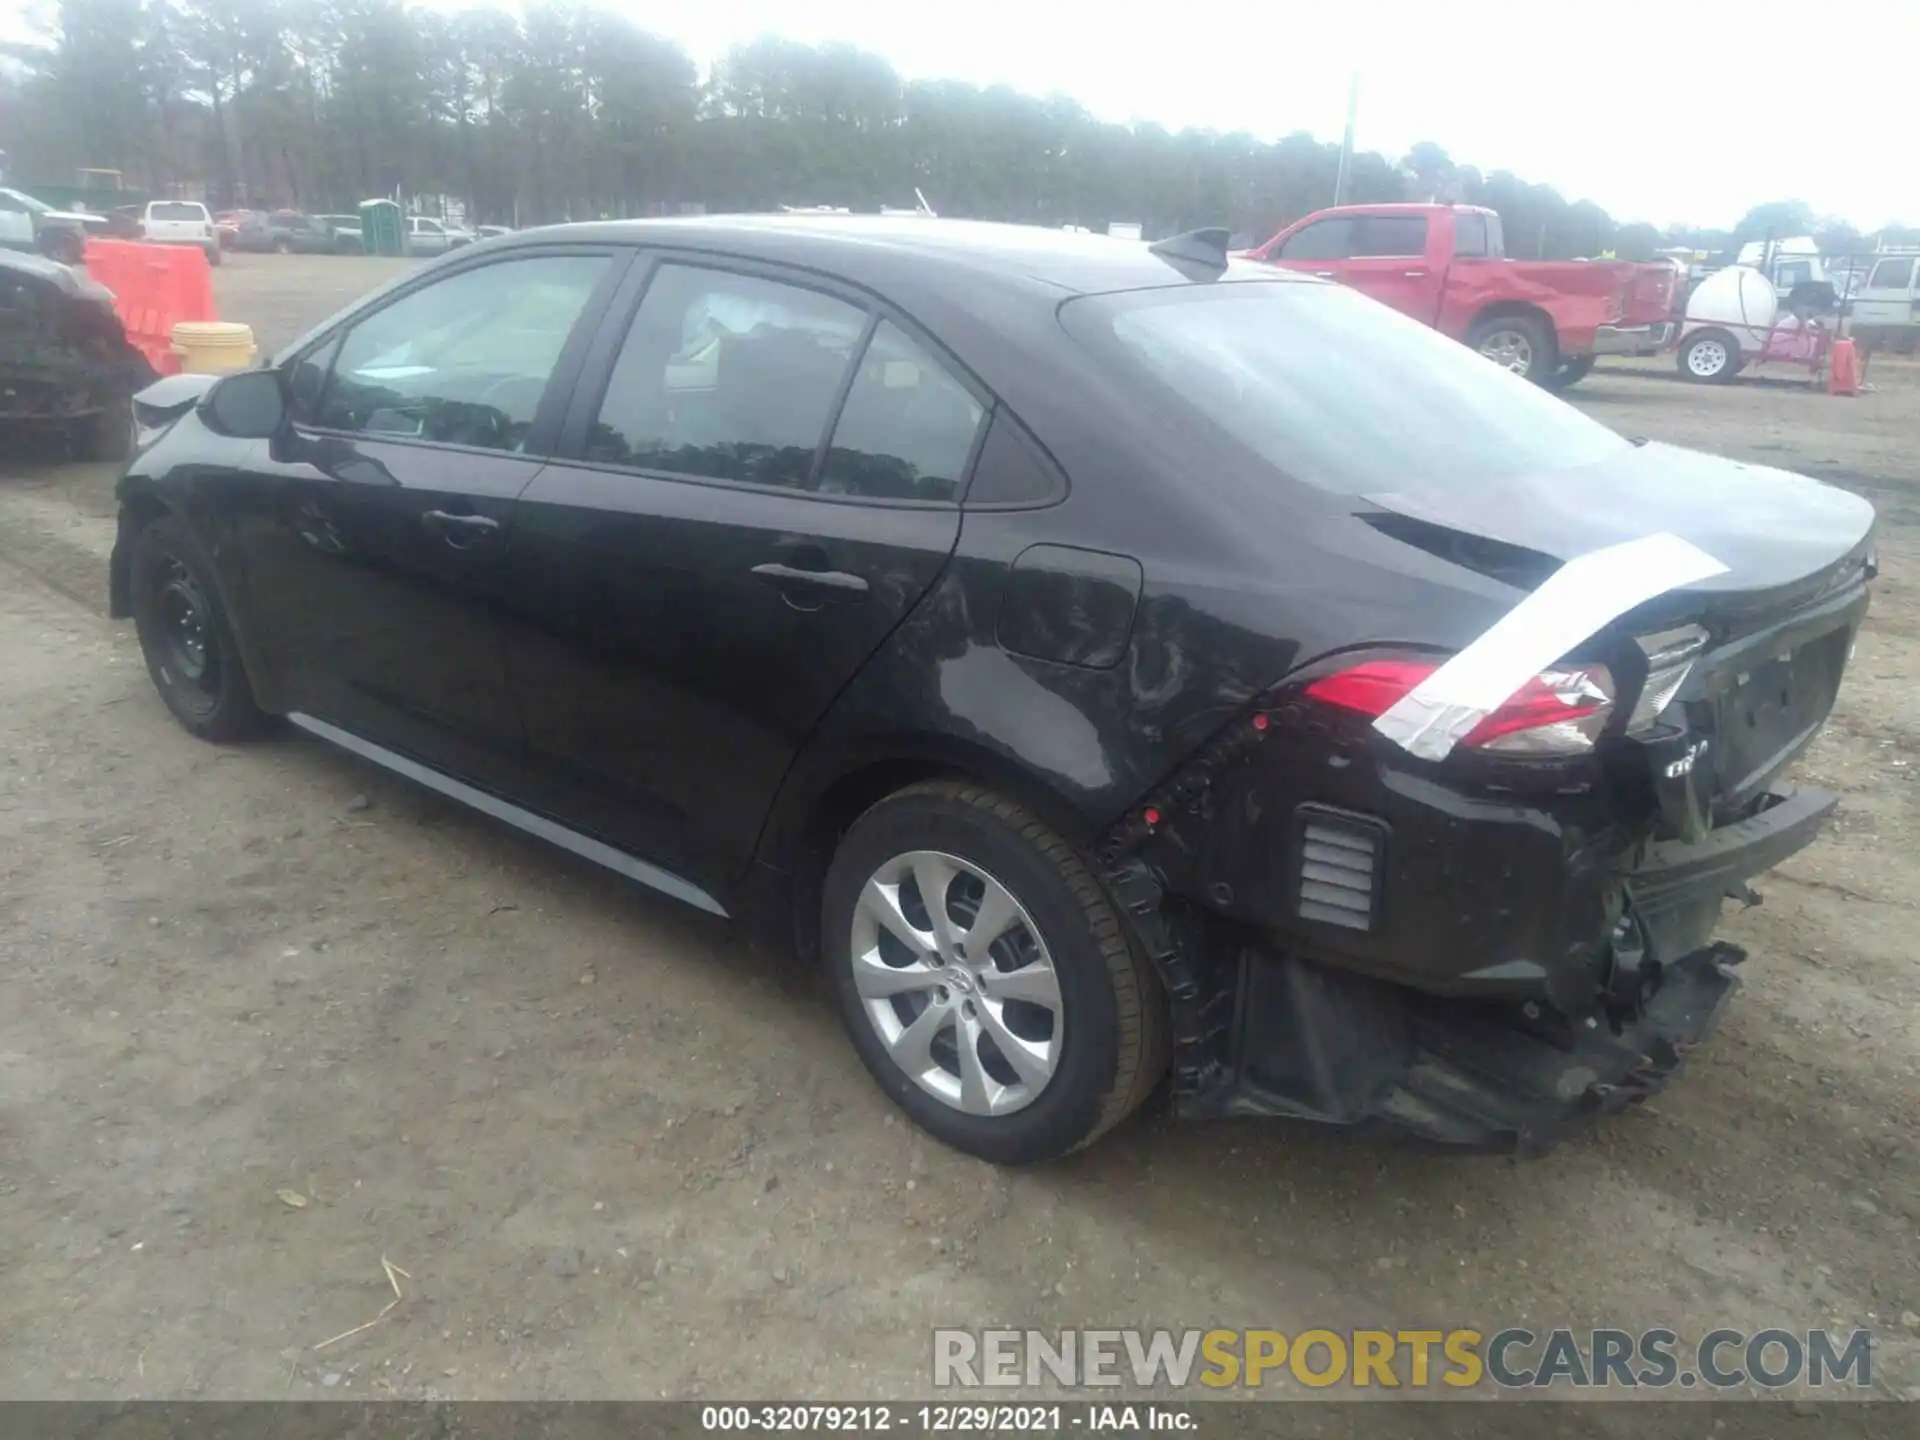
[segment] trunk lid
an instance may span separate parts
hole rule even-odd
[[[1867,606],[1866,581],[1873,573],[1874,511],[1867,501],[1807,477],[1650,443],[1590,467],[1474,488],[1457,499],[1441,494],[1367,496],[1384,511],[1415,521],[1425,536],[1382,525],[1422,547],[1494,573],[1457,544],[1443,550],[1441,536],[1496,542],[1502,577],[1525,585],[1526,556],[1536,561],[1538,578],[1573,556],[1661,531],[1678,535],[1722,562],[1727,570],[1661,595],[1601,626],[1624,647],[1637,638],[1643,662],[1621,666],[1619,704],[1630,716],[1644,692],[1663,696],[1665,702],[1633,724],[1629,738],[1640,750],[1667,834],[1692,840],[1761,806],[1772,784],[1819,731],[1835,701],[1856,630]]]
[[[1387,511],[1468,536],[1491,540],[1563,563],[1579,554],[1660,532],[1676,534],[1724,563],[1726,572],[1691,584],[1680,594],[1707,598],[1704,609],[1734,615],[1756,608],[1769,613],[1795,592],[1821,589],[1834,572],[1870,550],[1875,514],[1870,504],[1850,493],[1797,474],[1655,443],[1632,446],[1599,463],[1559,472],[1467,486],[1458,491],[1368,495],[1366,501]],[[1704,608],[1697,600],[1685,603],[1694,612]]]

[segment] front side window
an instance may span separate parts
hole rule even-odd
[[[1348,288],[1273,281],[1074,299],[1061,312],[1069,332],[1128,383],[1142,406],[1180,420],[1197,416],[1279,473],[1336,493],[1359,496],[1399,493],[1465,495],[1512,479],[1595,463],[1629,448],[1617,433],[1454,341]]]
[[[881,499],[956,500],[985,410],[973,394],[931,354],[891,322],[877,325],[837,421],[818,486],[821,492]]]
[[[805,486],[868,315],[862,308],[817,291],[756,276],[666,263],[653,276],[618,357],[588,443],[588,459],[682,474],[786,488]]]
[[[561,351],[610,262],[603,256],[535,256],[464,270],[413,291],[354,325],[342,341],[319,407],[316,423],[322,428],[507,451],[522,450]]]
[[[1344,217],[1317,222],[1289,237],[1281,247],[1278,258],[1285,260],[1315,260],[1348,258],[1353,252],[1353,221]]]

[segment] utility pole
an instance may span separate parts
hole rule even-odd
[[[1348,111],[1343,141],[1338,164],[1333,204],[1338,207],[1343,204],[1348,183],[1355,140],[1355,129],[1360,88],[1360,77],[1357,71],[1351,75]]]

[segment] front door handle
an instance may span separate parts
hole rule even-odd
[[[1322,270],[1313,272],[1316,278],[1337,278],[1337,272],[1329,270]]]
[[[424,512],[421,517],[423,526],[431,532],[440,535],[452,548],[469,548],[490,537],[500,529],[499,522],[491,517],[469,514],[455,514],[437,509]]]
[[[839,571],[803,569],[776,562],[755,565],[750,573],[783,589],[789,586],[809,588],[828,593],[835,598],[852,598],[866,595],[869,590],[868,582],[861,576]]]

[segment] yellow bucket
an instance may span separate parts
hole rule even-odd
[[[219,322],[183,322],[174,325],[171,335],[173,353],[180,357],[181,369],[184,373],[224,374],[249,368],[254,360],[256,352],[252,330],[246,324]]]

